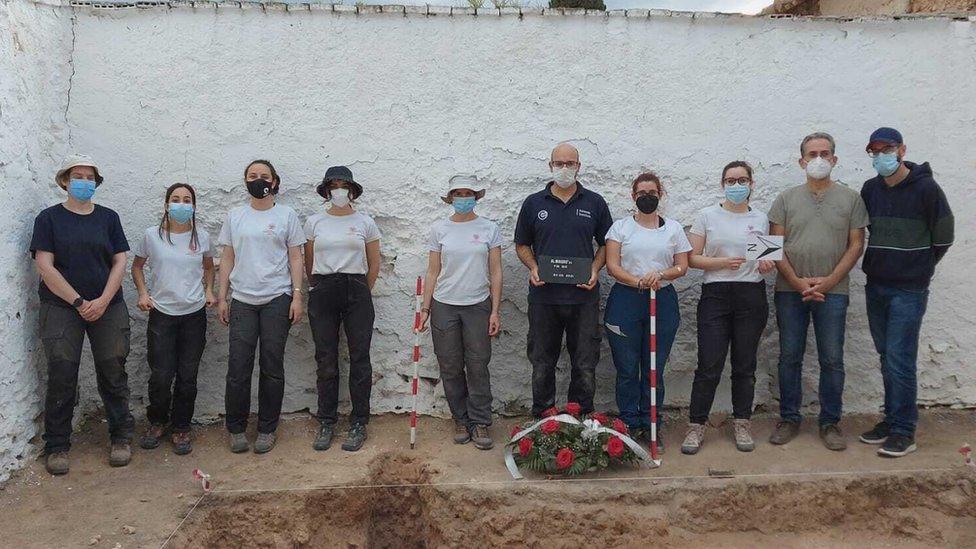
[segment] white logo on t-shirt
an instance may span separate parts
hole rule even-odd
[[[582,217],[591,218],[591,214],[589,211],[581,209],[577,209],[576,211],[577,215]]]
[[[543,221],[547,219],[548,215],[548,211],[544,210],[542,210],[538,212],[538,219]]]

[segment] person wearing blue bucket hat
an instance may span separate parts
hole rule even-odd
[[[870,332],[880,359],[884,390],[884,419],[859,437],[863,443],[880,445],[877,454],[887,457],[900,457],[916,450],[915,433],[917,421],[917,361],[919,333],[935,268],[953,242],[954,218],[945,194],[934,179],[928,163],[918,164],[905,160],[907,149],[901,133],[894,128],[882,127],[870,134],[866,150],[878,175],[864,182],[861,195],[870,217],[869,236],[862,267],[867,276],[866,301]]]

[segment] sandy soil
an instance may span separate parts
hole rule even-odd
[[[853,435],[870,426],[874,418],[850,418],[844,421],[850,447],[844,452],[829,452],[818,442],[813,421],[805,422],[801,436],[783,448],[764,443],[774,421],[757,420],[758,449],[749,455],[735,451],[727,424],[709,430],[702,453],[686,457],[677,452],[681,434],[678,427],[667,432],[668,452],[660,469],[620,469],[572,481],[549,480],[534,474],[519,482],[512,481],[503,464],[501,443],[489,453],[451,443],[451,422],[422,417],[417,450],[409,450],[405,416],[374,417],[367,446],[358,453],[344,453],[336,446],[322,453],[310,449],[315,423],[305,416],[284,420],[277,447],[268,455],[230,454],[221,425],[197,428],[194,453],[175,457],[167,444],[153,451],[136,450],[131,466],[115,470],[107,465],[107,438],[103,424],[89,424],[76,436],[70,475],[52,479],[39,460],[16,474],[0,491],[0,547],[89,547],[158,547],[169,538],[169,547],[434,547],[523,545],[528,547],[645,546],[649,543],[681,547],[976,547],[976,470],[962,466],[957,450],[963,442],[976,442],[976,416],[970,412],[935,412],[922,415],[918,453],[896,460],[877,458],[872,447],[858,443]],[[216,491],[203,498],[190,473],[196,466],[213,476]],[[503,439],[516,419],[500,419],[493,428],[496,439]],[[735,478],[709,478],[709,469],[734,470]]]

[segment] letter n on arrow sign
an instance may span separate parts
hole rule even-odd
[[[757,235],[751,235],[747,238],[745,259],[750,261],[761,260],[770,260],[774,261],[783,259],[783,236]]]

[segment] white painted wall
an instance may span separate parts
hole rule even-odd
[[[37,420],[42,412],[40,380],[44,379],[43,356],[37,338],[36,283],[27,251],[35,214],[45,205],[55,200],[56,195],[48,182],[65,151],[68,139],[65,117],[71,41],[69,11],[34,5],[21,0],[0,3],[0,202],[4,209],[0,219],[0,258],[0,324],[0,478],[0,482],[31,453],[30,439],[38,434]]]
[[[967,364],[974,350],[973,290],[965,270],[976,258],[972,241],[975,162],[968,146],[976,116],[976,29],[970,20],[847,21],[696,17],[435,16],[264,10],[223,7],[76,11],[73,89],[68,113],[72,149],[99,158],[106,180],[96,199],[120,212],[130,239],[159,220],[165,186],[184,179],[198,188],[202,224],[215,237],[227,209],[243,201],[242,168],[254,157],[272,158],[284,178],[281,200],[306,216],[322,207],[313,187],[330,164],[348,164],[366,188],[360,207],[375,217],[383,233],[383,265],[376,289],[373,410],[379,412],[408,408],[413,280],[424,271],[426,233],[431,222],[450,213],[438,198],[453,172],[474,172],[493,183],[478,212],[499,222],[509,240],[522,198],[543,186],[549,149],[559,140],[573,140],[583,153],[582,182],[606,196],[616,217],[627,215],[629,180],[648,168],[663,175],[670,193],[665,212],[687,225],[697,210],[719,199],[719,170],[728,160],[745,159],[756,165],[759,190],[754,204],[766,209],[780,190],[803,181],[796,163],[800,138],[817,129],[836,135],[841,159],[836,175],[856,187],[871,174],[863,148],[867,134],[880,124],[897,126],[907,135],[910,160],[930,160],[957,213],[958,238],[935,279],[920,355],[920,400],[925,404],[976,406],[976,374]],[[519,411],[530,402],[529,365],[525,357],[526,278],[510,244],[505,245],[504,333],[494,345],[493,386],[498,411]],[[846,409],[872,412],[881,404],[881,380],[866,324],[861,274],[856,275],[848,328]],[[701,278],[695,274],[679,282],[684,321],[667,371],[668,405],[686,406],[695,364],[695,307]],[[292,329],[286,368],[286,410],[315,409],[313,347],[307,322]],[[227,332],[212,319],[208,347],[201,370],[197,415],[209,418],[222,411]],[[135,294],[128,281],[125,288],[133,318],[133,349],[129,363],[135,407],[141,409],[147,375],[144,347],[145,316],[134,308]],[[777,339],[773,320],[762,345],[756,403],[775,408]],[[613,409],[613,369],[606,347],[598,371],[598,406]],[[421,402],[424,413],[447,414],[440,386],[424,381]],[[817,367],[811,349],[805,401],[814,402]],[[89,407],[98,401],[89,364],[81,397]],[[436,364],[428,343],[423,364],[430,377],[436,377]],[[561,364],[560,394],[565,394],[567,362]],[[729,408],[724,383],[716,409]]]

